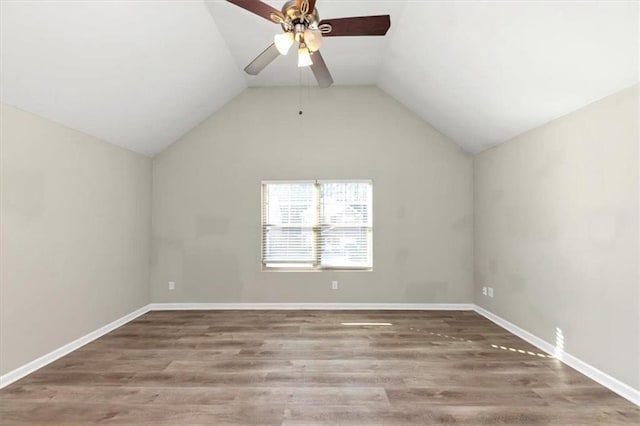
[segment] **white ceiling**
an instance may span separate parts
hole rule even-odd
[[[203,1],[2,1],[0,15],[1,101],[121,146],[149,155],[156,153],[175,141],[247,87],[245,79],[232,58]]]
[[[337,85],[377,85],[469,151],[477,152],[638,82],[638,3],[634,1],[490,2],[407,0],[317,0],[321,18],[390,14],[392,25],[387,37],[326,38],[321,50]],[[275,61],[258,76],[246,76],[241,69],[271,43],[279,27],[223,0],[174,1],[144,0],[126,2],[95,0],[73,1],[1,1],[0,17],[1,101],[121,146],[150,155],[162,150],[249,86],[313,85],[312,73],[296,68],[294,52]],[[265,1],[278,9],[283,1]]]
[[[470,151],[477,152],[559,117],[638,82],[638,2],[581,1],[432,2],[428,1],[409,1],[402,16],[395,23],[402,28],[392,38],[378,81],[378,85],[442,132]]]

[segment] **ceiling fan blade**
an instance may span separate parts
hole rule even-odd
[[[244,68],[245,72],[251,75],[257,75],[268,65],[280,55],[280,54],[275,45],[275,43],[273,43],[260,54],[250,63]]]
[[[323,37],[350,36],[381,36],[386,34],[391,24],[389,15],[381,15],[377,16],[371,16],[355,17],[331,19],[324,20],[320,22],[320,27],[324,24],[331,24],[332,30],[327,33],[323,33]]]
[[[282,12],[261,1],[257,0],[226,0],[229,2],[247,10],[272,22],[277,23],[270,16],[275,15],[282,19],[284,18]]]
[[[318,83],[320,88],[326,88],[332,85],[334,81],[320,52],[321,51],[315,51],[312,56],[312,62],[311,69]]]

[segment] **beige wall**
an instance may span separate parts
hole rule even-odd
[[[620,92],[514,139],[475,157],[475,225],[476,301],[482,306],[551,343],[556,343],[556,327],[563,331],[565,351],[635,388],[640,388],[640,328],[638,274],[638,86]],[[481,286],[492,286],[496,290],[494,299],[481,296]]]
[[[148,285],[151,160],[36,116],[7,106],[2,106],[0,113],[1,200],[0,307],[0,375],[10,371],[149,303]]]
[[[372,87],[335,87],[326,90],[288,88],[248,89],[170,148],[153,159],[153,204],[151,293],[153,302],[432,302],[471,303],[472,296],[472,159],[469,155],[380,90]],[[261,272],[260,201],[261,179],[312,179],[373,178],[374,266],[373,272]],[[339,280],[339,291],[330,290],[331,280]],[[176,290],[168,291],[168,281],[176,281]],[[302,94],[304,115],[297,115]]]

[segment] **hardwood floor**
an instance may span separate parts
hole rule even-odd
[[[365,425],[454,424],[551,424],[566,425],[589,424],[640,424],[640,410],[627,401],[471,311],[155,311],[145,315],[0,391],[0,422],[4,425],[33,424],[122,424],[185,425],[262,424],[266,425],[357,424]],[[393,325],[342,325],[355,322],[387,322]]]

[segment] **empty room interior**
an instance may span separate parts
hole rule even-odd
[[[297,425],[531,424],[570,425],[640,425],[640,300],[639,1],[178,0],[0,0],[0,424]]]

